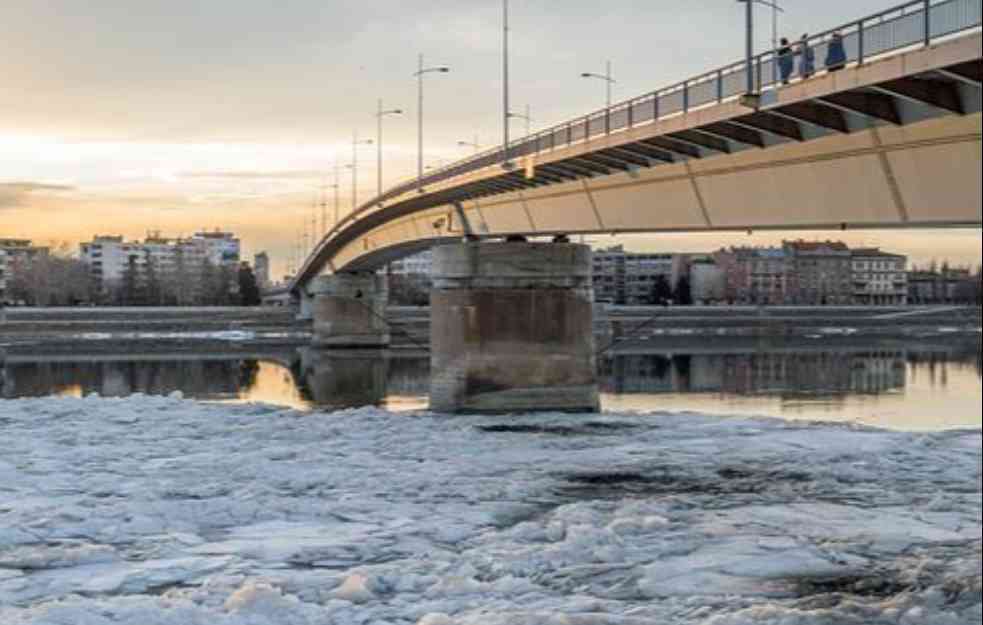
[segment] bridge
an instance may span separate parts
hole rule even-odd
[[[538,397],[546,387],[563,388],[574,404],[557,403],[559,408],[590,405],[587,370],[594,350],[579,344],[570,328],[590,322],[591,311],[569,301],[590,298],[589,252],[568,243],[568,235],[787,229],[911,228],[977,226],[981,225],[981,78],[981,0],[915,0],[812,37],[808,42],[815,59],[814,71],[805,75],[799,53],[789,85],[773,80],[776,52],[768,51],[751,60],[753,93],[747,93],[749,64],[742,61],[558,125],[394,187],[367,202],[335,226],[314,249],[290,285],[325,346],[388,342],[380,311],[385,299],[385,279],[372,272],[394,259],[444,243],[436,251],[433,326],[447,329],[446,340],[436,331],[431,344],[437,405],[483,409],[485,404],[473,398],[490,394],[501,407],[543,406],[525,394],[502,403],[502,392],[512,397],[513,381],[502,380],[502,367],[542,383],[519,384]],[[540,318],[509,330],[494,318],[534,305]],[[581,373],[556,374],[542,369],[543,361],[567,362]],[[492,355],[490,332],[508,335],[506,354]],[[519,243],[525,236],[554,238],[555,243]],[[841,40],[845,61],[826,54]],[[565,290],[567,295],[543,304],[542,297]],[[536,291],[527,302],[516,291]],[[480,359],[469,345],[483,344]],[[547,331],[559,324],[560,335]]]

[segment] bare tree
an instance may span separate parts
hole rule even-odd
[[[50,244],[48,254],[36,256],[18,263],[10,281],[9,298],[15,301],[21,301],[32,306],[72,306],[90,302],[93,298],[94,292],[88,266],[72,255],[72,246],[65,241]]]

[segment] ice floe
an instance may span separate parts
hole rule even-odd
[[[0,402],[0,622],[4,625],[547,625],[968,625],[981,619],[981,431],[914,433],[768,419],[723,419],[694,414],[521,415],[474,418],[362,408],[326,413],[194,402],[177,395],[165,397],[27,399]]]

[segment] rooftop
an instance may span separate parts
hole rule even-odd
[[[855,257],[891,258],[896,259],[905,259],[906,257],[902,255],[894,254],[882,251],[878,248],[860,248],[852,250],[852,255]]]

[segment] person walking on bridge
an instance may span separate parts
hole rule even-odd
[[[794,69],[794,58],[795,54],[787,38],[781,38],[780,45],[777,55],[778,64],[781,77],[782,84],[787,85]]]
[[[808,34],[803,34],[800,40],[799,47],[799,54],[801,55],[800,68],[800,73],[803,79],[811,77],[815,72],[815,52],[809,42]]]
[[[839,71],[845,67],[847,59],[842,36],[839,32],[834,32],[829,43],[825,63],[826,67],[829,72]]]

